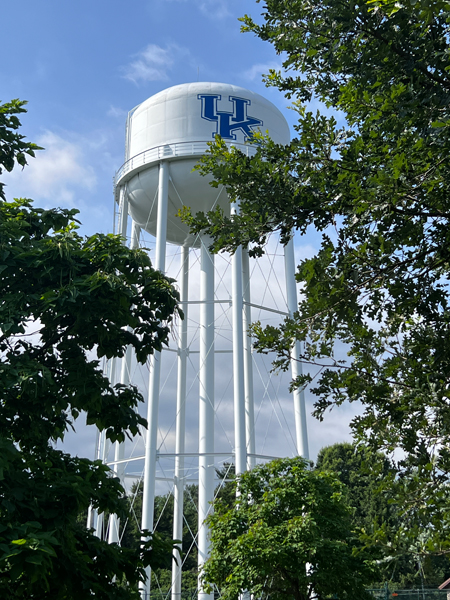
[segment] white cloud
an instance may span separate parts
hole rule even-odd
[[[122,68],[123,77],[137,84],[141,82],[168,80],[170,71],[175,63],[187,58],[189,59],[189,51],[174,44],[169,44],[164,48],[155,44],[150,44],[134,56],[134,59],[126,66]]]
[[[279,70],[283,67],[281,64],[274,61],[271,61],[266,63],[259,63],[254,65],[243,74],[244,78],[254,81],[256,79],[260,80],[264,74],[268,74],[270,69]]]
[[[6,191],[8,195],[27,197],[43,200],[50,200],[54,203],[69,205],[74,204],[75,187],[90,191],[94,190],[97,180],[94,169],[87,162],[84,155],[83,145],[79,142],[66,139],[50,131],[46,131],[37,140],[38,145],[44,147],[45,151],[38,151],[35,158],[28,161],[28,165],[23,171],[19,168],[2,178],[8,186]]]
[[[295,246],[295,264],[298,265],[301,261],[312,258],[316,255],[318,251],[318,247],[310,243],[302,244],[297,243]],[[299,240],[301,242],[301,236]]]
[[[224,0],[204,0],[198,2],[199,7],[202,12],[206,15],[215,19],[220,18],[224,18],[232,15],[228,9],[227,2]]]
[[[128,111],[119,107],[117,107],[113,105],[112,104],[107,112],[107,116],[110,117],[115,118],[119,118],[123,120],[125,120],[126,117],[128,113]]]
[[[233,16],[233,13],[229,9],[229,0],[195,0],[194,3],[199,9],[200,11],[208,17],[215,19],[221,19]],[[165,0],[168,1],[172,1],[185,2],[189,0]]]

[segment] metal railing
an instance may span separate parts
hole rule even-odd
[[[190,142],[185,142],[162,145],[148,149],[132,157],[123,164],[116,173],[114,177],[114,190],[116,190],[118,184],[126,175],[144,166],[166,159],[173,159],[187,157],[199,157],[207,152],[209,142],[201,141],[194,141]],[[256,153],[257,147],[250,144],[231,143],[229,147],[235,147],[248,156],[252,156]]]

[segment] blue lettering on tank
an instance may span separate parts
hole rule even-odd
[[[233,112],[221,111],[217,110],[217,101],[221,99],[221,95],[217,94],[199,94],[198,97],[202,102],[201,115],[202,118],[216,123],[216,129],[212,135],[213,139],[217,133],[224,139],[235,140],[236,136],[235,132],[240,130],[244,135],[245,141],[252,138],[254,134],[253,128],[262,126],[264,121],[247,115],[247,107],[251,104],[250,100],[234,96],[229,96],[229,101],[233,102]]]

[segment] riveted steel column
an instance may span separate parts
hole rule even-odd
[[[176,450],[174,484],[174,508],[173,539],[182,540],[183,534],[184,484],[185,425],[187,360],[188,350],[187,345],[188,323],[188,303],[189,247],[181,247],[180,307],[184,314],[184,320],[179,321],[178,331],[179,335],[178,354],[177,397],[176,436]],[[175,554],[177,561],[173,560],[172,567],[172,600],[181,600],[181,592],[182,560],[180,554]]]
[[[200,339],[199,400],[199,503],[198,526],[198,562],[199,568],[203,565],[209,554],[209,539],[208,530],[204,522],[210,510],[210,503],[213,499],[214,491],[214,393],[214,257],[207,249],[208,239],[202,237],[201,244],[200,303]],[[199,581],[198,600],[213,600],[213,594],[207,594],[201,590]]]
[[[304,391],[297,389],[293,391],[296,434],[297,453],[304,458],[309,459],[309,454]],[[298,309],[298,300],[295,276],[295,262],[293,237],[284,248],[286,284],[288,311],[291,318]],[[300,342],[296,341],[291,351],[291,370],[293,380],[302,374],[302,368],[301,364],[298,360],[300,353]]]
[[[142,529],[153,531],[154,506],[157,450],[158,418],[161,362],[161,352],[155,352],[150,361],[149,390],[147,419],[148,423],[146,435],[144,475],[144,483],[142,517]],[[169,164],[165,161],[160,161],[159,170],[158,207],[155,262],[153,266],[164,273],[165,267],[165,261],[167,230],[168,195],[169,179]],[[140,585],[142,599],[150,594],[150,568],[146,569],[147,578],[146,583]]]

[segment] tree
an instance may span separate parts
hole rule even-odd
[[[271,72],[265,80],[295,99],[294,106],[298,113],[297,137],[285,148],[259,136],[256,154],[252,159],[218,139],[201,166],[201,172],[214,174],[215,185],[224,184],[232,200],[240,199],[240,214],[227,218],[218,210],[194,218],[185,212],[184,218],[196,231],[205,230],[213,239],[212,248],[234,251],[239,244],[249,248],[252,255],[261,255],[269,235],[276,231],[284,244],[294,231],[302,234],[312,228],[322,234],[321,248],[314,257],[299,264],[297,276],[303,295],[297,313],[278,327],[252,326],[258,352],[276,352],[275,368],[288,369],[293,340],[304,343],[299,360],[320,369],[312,391],[317,395],[315,414],[321,419],[326,410],[347,401],[361,401],[364,412],[352,422],[356,436],[389,453],[400,448],[402,459],[397,462],[402,476],[394,481],[399,506],[404,510],[404,524],[391,539],[377,538],[391,552],[414,551],[417,556],[450,552],[449,488],[450,346],[449,274],[450,88],[449,37],[450,3],[444,2],[339,1],[335,0],[265,0],[262,25],[245,16],[243,28],[270,42],[283,57],[283,72]],[[304,103],[316,98],[335,111],[334,117],[307,111]],[[307,385],[312,378],[307,374],[291,383],[295,387]]]
[[[16,163],[23,167],[27,164],[26,159],[26,155],[33,157],[35,156],[35,150],[41,150],[42,148],[30,142],[26,141],[24,136],[18,133],[21,124],[19,119],[16,115],[26,112],[24,106],[26,102],[16,99],[8,103],[0,105],[0,176],[5,168],[10,173],[16,164]],[[4,192],[4,184],[0,182],[0,199],[6,200]]]
[[[1,201],[0,206],[0,352],[2,360],[0,367],[0,592],[1,598],[62,599],[124,599],[137,597],[136,583],[144,577],[144,567],[149,564],[157,567],[171,562],[172,545],[155,536],[143,547],[134,550],[106,544],[77,521],[77,516],[91,504],[96,509],[125,516],[126,506],[120,481],[100,462],[70,456],[54,447],[81,412],[86,414],[87,423],[95,425],[113,441],[138,433],[138,426],[147,424],[135,409],[142,398],[136,386],[110,385],[101,368],[100,358],[122,357],[130,345],[140,363],[167,342],[171,322],[177,311],[178,296],[170,279],[152,268],[149,258],[143,251],[126,249],[119,236],[97,235],[84,239],[77,234],[74,220],[77,210],[35,209],[29,200]],[[10,171],[16,162],[24,166],[26,153],[31,155],[36,148],[16,132],[19,123],[15,114],[23,112],[23,102],[15,101],[0,108],[0,166]]]
[[[184,572],[194,571],[197,578],[197,550],[195,542],[198,526],[198,485],[185,485],[184,496],[182,555],[182,567]],[[121,533],[121,546],[132,547],[139,547],[141,537],[140,524],[142,519],[143,481],[134,483],[131,489],[131,493],[128,497],[129,511],[128,519],[123,524],[124,529]],[[174,502],[172,493],[155,496],[154,513],[155,532],[169,543],[173,538],[173,522]],[[158,579],[161,574],[157,573]],[[168,581],[172,581],[169,576]]]
[[[305,461],[300,458],[276,460],[239,475],[235,487],[240,491],[231,509],[219,499],[214,502],[214,512],[206,519],[210,527],[211,554],[204,566],[201,575],[203,583],[209,591],[214,583],[225,600],[237,599],[246,591],[258,598],[305,600],[311,598],[339,597],[343,599],[370,598],[364,587],[370,582],[372,572],[361,556],[354,553],[351,529],[351,513],[344,500],[341,485],[333,474],[309,470]]]
[[[396,476],[396,471],[384,455],[379,452],[374,452],[368,447],[347,443],[339,443],[322,448],[319,452],[314,469],[321,471],[332,471],[344,485],[345,498],[352,511],[352,529],[360,534],[363,539],[372,538],[377,531],[385,529],[394,530],[399,528],[402,517],[402,512],[397,503],[393,486],[384,484]],[[393,560],[386,561],[381,548],[372,544],[368,553],[379,566],[379,579],[374,587],[383,587],[387,582],[391,589],[419,588],[424,585],[435,588],[450,576],[450,568],[446,557],[436,556],[418,557],[411,553],[398,556]]]
[[[216,468],[216,474],[220,481],[219,485],[215,488],[214,499],[220,499],[222,504],[230,509],[233,505],[234,507],[236,492],[236,486],[233,484],[236,476],[234,463],[224,462],[221,468]]]
[[[385,456],[380,453],[375,453],[364,447],[360,447],[349,443],[339,443],[323,448],[319,451],[314,469],[320,471],[332,471],[345,486],[344,491],[346,500],[353,511],[352,520],[354,528],[369,532],[380,526],[383,522],[391,520],[397,511],[393,503],[391,495],[387,489],[379,493],[382,480],[390,475],[392,468]]]

